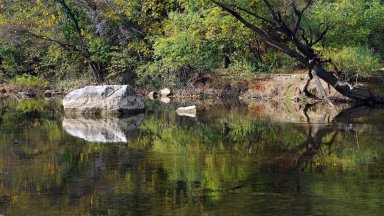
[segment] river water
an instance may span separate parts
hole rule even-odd
[[[363,107],[355,108],[305,107],[285,106],[273,104],[233,105],[219,105],[199,104],[196,118],[177,115],[175,111],[179,104],[148,103],[146,113],[134,116],[112,117],[100,119],[69,116],[64,115],[60,100],[34,100],[18,101],[10,99],[0,101],[0,215],[7,215],[381,215],[384,210],[384,110]]]

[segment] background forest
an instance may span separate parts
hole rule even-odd
[[[251,75],[257,73],[292,73],[302,67],[289,57],[264,44],[258,36],[220,8],[208,0],[84,0],[0,0],[0,82],[9,81],[28,86],[47,86],[51,84],[61,87],[85,80],[94,83],[128,83],[134,85],[148,85],[156,87],[164,85],[184,85],[201,73],[229,74],[234,77]],[[382,66],[384,55],[384,0],[335,0],[331,1],[317,0],[307,11],[302,21],[303,30],[317,37],[328,27],[327,33],[315,47],[316,51],[325,59],[332,58],[332,63],[328,65],[329,69],[341,71],[348,75],[360,74],[364,75],[379,73]],[[259,7],[260,0],[239,0],[226,2],[235,3],[251,11],[268,16],[267,10],[263,7]],[[292,11],[289,0],[274,1],[275,7],[281,7],[288,20]],[[277,33],[274,37],[283,37]]]

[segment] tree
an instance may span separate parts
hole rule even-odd
[[[259,12],[254,12],[236,4],[229,4],[222,1],[210,0],[215,4],[232,15],[243,24],[261,37],[264,42],[280,51],[285,53],[309,69],[309,75],[308,84],[313,77],[318,85],[319,90],[322,91],[325,97],[325,91],[318,80],[318,76],[343,95],[348,97],[359,103],[384,103],[384,98],[373,95],[369,90],[353,87],[349,84],[338,79],[337,75],[326,71],[325,64],[332,61],[329,59],[322,59],[320,55],[313,47],[319,43],[322,42],[329,29],[329,25],[325,25],[321,33],[317,36],[307,32],[302,26],[302,22],[305,17],[304,14],[313,4],[315,0],[307,0],[303,1],[297,0],[289,1],[278,1],[281,3],[275,3],[275,1],[265,0],[257,2],[253,5],[258,7],[262,5],[266,12],[270,14],[268,18],[265,13]],[[302,89],[306,92],[307,85]]]
[[[0,56],[4,59],[2,67],[10,79],[17,74],[33,71],[34,75],[37,71],[47,77],[66,78],[83,77],[84,72],[91,72],[91,80],[98,82],[108,81],[112,79],[116,82],[133,83],[137,66],[152,60],[152,44],[151,37],[162,34],[163,21],[167,18],[170,11],[181,10],[181,1],[175,0],[160,1],[156,0],[144,1],[136,0],[132,1],[62,0],[0,0]],[[31,70],[20,63],[29,62],[35,55],[39,55],[39,63],[52,66],[48,69]],[[15,50],[15,46],[21,48]],[[15,58],[18,62],[13,61]]]

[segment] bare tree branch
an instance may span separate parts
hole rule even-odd
[[[290,48],[286,45],[279,42],[275,40],[264,31],[247,21],[238,13],[230,8],[230,7],[223,3],[218,2],[214,0],[211,1],[223,9],[230,13],[232,15],[247,27],[249,28],[259,35],[266,43],[279,50],[289,55],[303,64],[309,67],[309,63],[305,57],[294,50]]]
[[[252,12],[246,9],[236,5],[229,5],[231,6],[250,15],[269,24],[274,25],[274,22],[271,21],[266,18]]]
[[[297,2],[295,1],[293,1],[292,4],[294,11],[297,17],[295,25],[293,31],[294,34],[296,34],[296,33],[299,29],[302,19],[302,17],[304,13],[309,7],[312,3],[312,0],[308,0],[307,3],[301,10],[299,9],[298,8],[295,3]]]
[[[329,25],[327,25],[326,28],[321,34],[318,39],[313,42],[311,42],[311,46],[316,45],[318,43],[322,40],[329,30]]]
[[[57,40],[44,36],[40,35],[30,31],[28,31],[27,34],[34,37],[44,40],[52,42],[57,44],[61,47],[67,49],[69,51],[73,51],[80,52],[80,51],[76,46],[62,42],[62,41]]]
[[[269,1],[270,0],[263,0],[267,7],[273,19],[276,23],[277,24],[279,25],[280,23],[278,17],[271,4]]]
[[[306,35],[306,33],[305,29],[299,26],[299,28],[301,31],[300,37],[303,39],[306,44],[306,45],[310,46],[311,42]]]
[[[78,21],[75,15],[64,0],[54,0],[57,2],[64,8],[68,16],[72,22],[76,32],[77,32],[79,40],[82,50],[84,57],[89,58],[90,58],[90,52],[87,45],[86,44],[82,35],[80,26],[79,25]]]

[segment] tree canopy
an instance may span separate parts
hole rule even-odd
[[[110,0],[106,1],[88,0],[0,0],[0,68],[3,79],[10,79],[23,74],[35,75],[54,81],[84,78],[98,82],[106,82],[159,85],[166,83],[179,85],[201,73],[223,73],[245,74],[295,71],[303,67],[302,63],[294,61],[268,44],[263,43],[263,37],[238,22],[232,15],[210,0],[195,1],[179,0],[165,0],[132,1]],[[348,76],[377,73],[382,66],[384,53],[383,38],[384,33],[383,2],[379,0],[362,1],[358,0],[344,0],[326,1],[320,0],[306,1],[302,0],[292,1],[268,1],[289,29],[297,32],[298,39],[303,43],[308,42],[316,56],[324,60],[331,58],[334,62],[323,66],[329,71],[334,70],[341,71]],[[278,39],[283,45],[290,40],[287,35],[275,30],[277,25],[270,25],[274,21],[264,1],[259,0],[249,1],[237,0],[235,1],[218,1],[237,11],[245,20],[262,29],[274,39]],[[293,43],[286,48],[297,48]],[[299,12],[303,12],[298,21]]]

